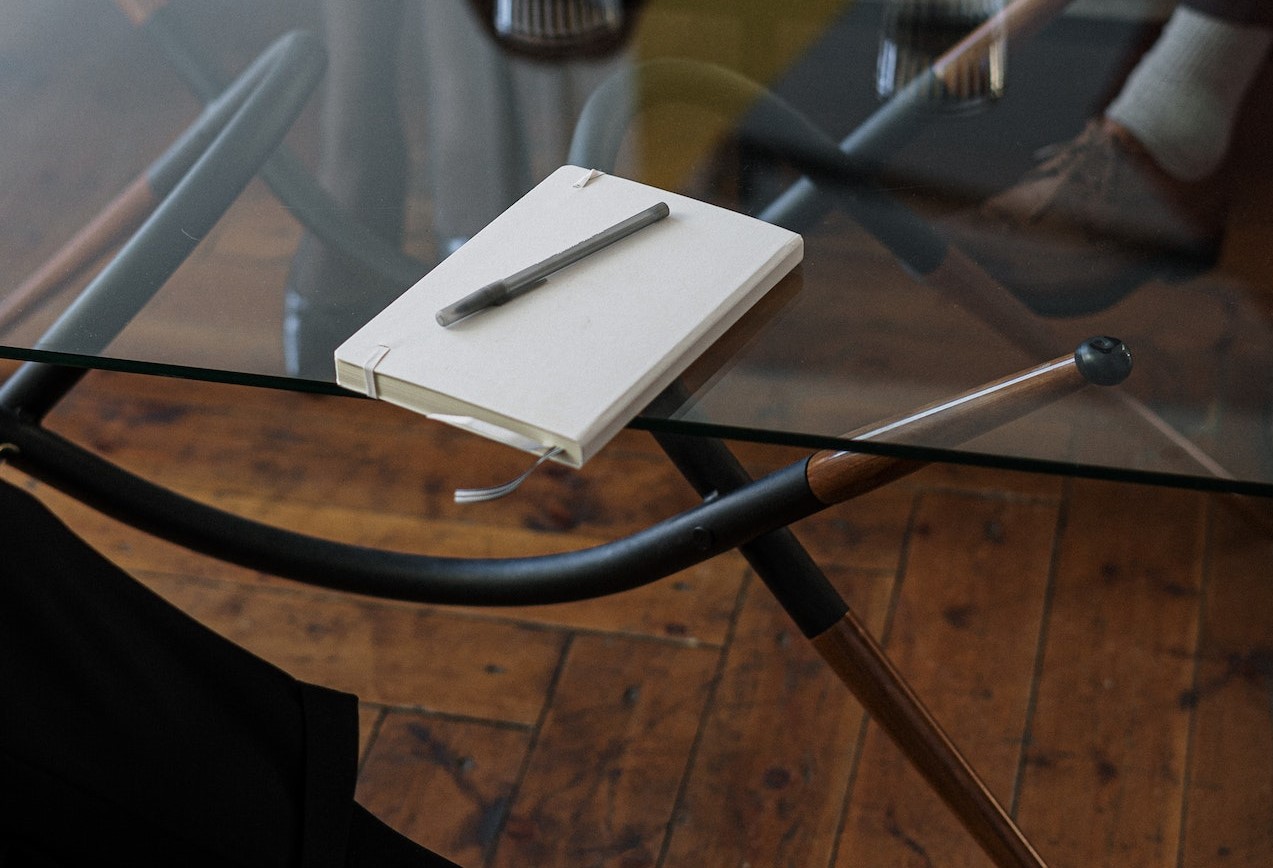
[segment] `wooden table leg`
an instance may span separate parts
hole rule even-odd
[[[900,748],[996,864],[1002,868],[1039,868],[1046,864],[926,708],[862,623],[849,611],[831,627],[810,641],[870,715]]]

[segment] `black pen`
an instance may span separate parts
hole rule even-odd
[[[666,202],[660,202],[570,247],[512,275],[484,286],[437,312],[436,319],[440,326],[448,326],[490,307],[498,306],[534,288],[546,280],[548,276],[631,234],[664,218],[670,213]]]

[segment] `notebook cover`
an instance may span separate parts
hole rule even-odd
[[[337,379],[342,386],[376,397],[532,452],[560,446],[562,462],[579,467],[803,258],[803,242],[798,234],[732,211],[626,179],[567,165],[555,171],[360,329],[335,351]],[[536,263],[660,201],[669,204],[668,217],[558,272],[530,293],[444,328],[435,322],[435,312],[478,288]]]

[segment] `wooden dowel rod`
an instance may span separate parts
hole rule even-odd
[[[931,448],[952,447],[1092,384],[1112,385],[1122,381],[1131,371],[1131,357],[1125,346],[1115,339],[1102,337],[1085,341],[1073,355],[1061,357],[912,412],[850,432],[845,438],[862,441],[909,442]],[[923,462],[843,450],[823,450],[810,457],[805,470],[811,492],[826,505],[841,502],[918,469]]]
[[[0,297],[0,331],[11,328],[36,305],[80,275],[107,252],[139,227],[157,206],[160,200],[151,189],[148,177],[144,174],[134,181],[11,293]]]
[[[1046,347],[1055,347],[1058,341],[1055,331],[998,281],[964,253],[953,247],[948,247],[942,263],[923,277],[926,283],[954,301],[1030,355],[1038,355]],[[1218,479],[1234,479],[1234,475],[1132,394],[1122,389],[1105,394],[1104,400],[1124,408],[1199,469]]]

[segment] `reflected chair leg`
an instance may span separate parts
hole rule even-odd
[[[405,253],[370,226],[357,219],[321,186],[302,161],[283,142],[260,169],[260,176],[289,211],[306,229],[327,244],[374,270],[380,279],[392,281],[405,288],[415,282],[431,266]],[[201,101],[211,103],[220,97],[231,77],[217,65],[201,45],[198,31],[186,23],[177,4],[171,5],[165,0],[114,0],[138,30],[146,35],[164,55],[171,67]],[[385,8],[361,12],[356,9],[349,14],[375,16],[391,13],[400,5],[400,0],[380,4],[343,4],[350,7],[373,6]]]
[[[140,226],[162,199],[152,188],[148,177],[142,175],[132,183],[11,293],[0,300],[0,330],[5,330],[18,322],[33,308],[79,276]]]
[[[328,67],[320,114],[318,182],[342,211],[395,249],[401,246],[406,208],[407,145],[398,110],[398,44],[404,16],[403,0],[378,0],[374,3],[353,4],[338,0],[325,0],[322,6]],[[405,285],[307,231],[301,239],[285,286],[284,351],[285,368],[291,374],[320,380],[331,377],[333,349],[404,289]]]

